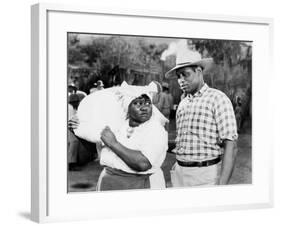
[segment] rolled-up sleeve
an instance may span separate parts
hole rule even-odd
[[[237,128],[235,116],[231,101],[229,99],[225,94],[220,94],[216,99],[214,111],[214,115],[219,135],[219,141],[221,142],[224,140],[233,140],[231,141],[237,140],[238,136],[237,132]]]

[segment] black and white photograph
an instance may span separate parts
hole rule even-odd
[[[67,32],[67,115],[67,189],[69,193],[80,192],[113,191],[147,189],[176,189],[194,187],[208,187],[224,185],[239,185],[252,184],[252,40],[242,40],[203,39],[199,37],[165,37]]]
[[[91,219],[179,215],[187,213],[208,212],[220,211],[271,208],[274,202],[273,186],[273,165],[277,158],[272,154],[275,147],[274,129],[277,125],[272,108],[277,103],[273,98],[276,91],[273,72],[273,19],[269,18],[220,14],[215,15],[174,11],[149,10],[87,7],[41,3],[31,7],[31,89],[32,93],[31,156],[31,219],[37,222],[73,221]],[[206,218],[206,224],[222,218],[218,216],[213,219]]]

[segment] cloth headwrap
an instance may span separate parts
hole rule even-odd
[[[124,81],[121,85],[119,92],[119,97],[122,102],[122,106],[126,112],[128,111],[128,107],[131,102],[135,99],[143,94],[144,94],[148,95],[151,101],[154,93],[158,93],[158,90],[156,84],[153,82],[152,82],[147,86],[135,86],[129,85],[125,82]]]

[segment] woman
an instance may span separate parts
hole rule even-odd
[[[124,123],[118,130],[114,132],[108,127],[104,128],[101,133],[101,139],[102,143],[96,146],[100,146],[100,164],[104,166],[104,168],[99,178],[97,189],[98,191],[113,190],[141,189],[148,188],[165,188],[165,182],[162,170],[160,168],[165,159],[168,146],[168,134],[160,120],[153,112],[155,108],[153,108],[150,98],[145,93],[137,97],[127,97],[127,103],[129,103],[127,111],[127,119]]]
[[[156,188],[166,187],[165,186],[164,178],[160,171],[160,167],[165,159],[168,141],[168,135],[158,119],[152,116],[153,110],[150,98],[145,93],[129,102],[127,119],[122,127],[114,134],[108,126],[101,132],[101,139],[104,144],[101,149],[101,158],[100,163],[105,166],[103,171],[100,176],[97,188],[98,191],[109,190],[138,189],[151,188],[154,180],[163,181],[164,185],[153,186]],[[153,175],[154,179],[150,180],[150,176],[156,173],[160,177]]]

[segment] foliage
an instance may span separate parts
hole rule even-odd
[[[113,73],[123,70],[129,69],[148,74],[157,74],[160,76],[150,78],[157,78],[161,83],[163,80],[163,74],[175,65],[175,55],[168,55],[164,61],[161,61],[161,56],[171,43],[167,42],[153,42],[153,38],[125,36],[95,36],[87,43],[82,43],[77,34],[70,34],[68,37],[68,65],[71,66],[84,68],[88,70],[88,78],[82,78],[84,73],[78,73],[79,78],[80,88],[87,92],[95,81],[102,78],[106,85]],[[193,39],[188,39],[188,43],[201,53],[204,57],[213,57],[215,66],[209,70],[205,76],[206,81],[213,87],[221,89],[230,97],[242,89],[244,93],[250,89],[251,85],[252,63],[252,47],[250,42],[235,41],[229,40]],[[171,91],[177,101],[182,93],[181,92],[175,81],[168,81],[172,87]],[[178,42],[175,38],[173,41]]]
[[[216,72],[216,74],[218,83],[221,82],[222,88],[225,92],[229,91],[231,85],[240,86],[242,85],[251,86],[251,76],[252,54],[252,46],[247,42],[236,41],[228,40],[191,40],[197,50],[202,53],[206,57],[211,57],[213,58],[217,68],[212,70]]]

